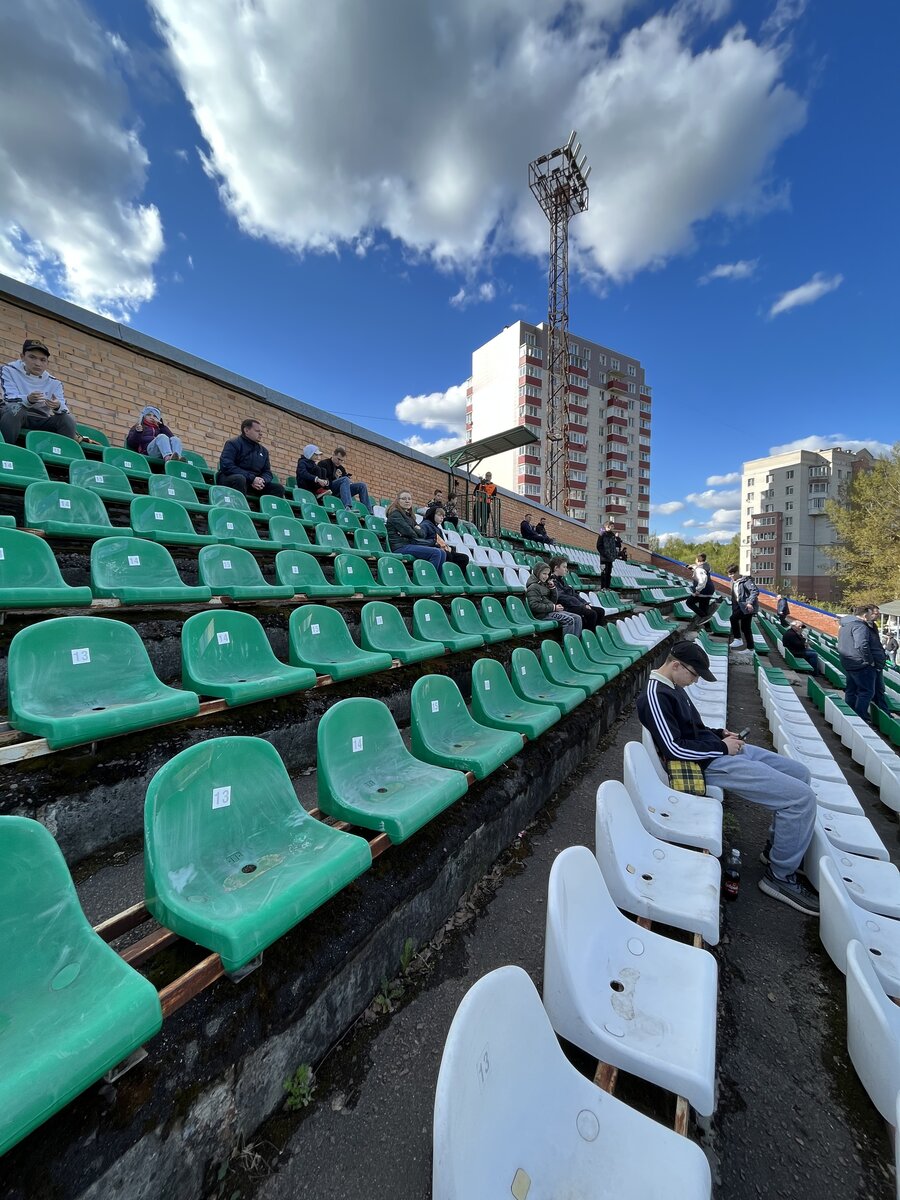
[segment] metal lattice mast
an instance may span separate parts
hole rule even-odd
[[[547,349],[548,353],[548,390],[544,415],[544,505],[565,512],[569,499],[568,458],[569,400],[568,377],[568,228],[570,218],[587,209],[589,196],[587,181],[591,169],[573,130],[566,145],[536,159],[529,166],[529,186],[550,224],[549,292]]]

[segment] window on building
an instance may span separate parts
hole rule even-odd
[[[583,346],[580,351],[581,354],[584,359],[589,361],[591,357],[591,346]]]
[[[809,466],[809,477],[822,476],[826,476],[828,473],[828,467],[823,465],[824,466]]]
[[[783,552],[785,556],[790,556],[792,553],[792,548],[790,547],[785,547]]]
[[[755,484],[755,477],[749,477],[746,481],[746,485],[749,487],[753,487]]]
[[[774,505],[768,504],[763,506],[763,511],[767,513],[774,511]]]
[[[809,484],[809,490],[810,494],[825,494],[828,490],[828,482],[813,482]]]
[[[610,357],[610,365],[611,369],[615,370],[619,370],[621,365],[618,358]]]
[[[825,502],[825,498],[810,498],[809,505],[810,510],[824,510]]]
[[[602,352],[598,354],[598,364],[601,366],[607,366],[607,356]]]
[[[786,501],[784,506],[786,511],[792,510],[794,506],[793,501]]]
[[[793,479],[794,477],[794,470],[788,470],[786,473],[786,479]]]
[[[520,398],[527,397],[541,399],[542,397],[542,390],[538,385],[519,385],[518,393]]]
[[[541,408],[537,406],[525,403],[527,404],[519,404],[519,415],[524,416],[541,417]]]
[[[569,475],[570,481],[587,483],[587,473],[577,470],[570,470]]]
[[[587,463],[587,456],[585,453],[574,451],[569,451],[568,454],[569,460],[575,462],[585,464]]]
[[[626,470],[627,478],[633,478],[634,474],[634,468],[629,466]]]
[[[784,518],[784,526],[791,526],[793,522],[793,517],[789,516]]]
[[[568,434],[568,440],[574,444],[581,445],[587,445],[587,435],[570,430]]]
[[[532,484],[524,484],[519,487],[519,493],[523,495],[532,496],[539,496],[541,492],[540,485]]]
[[[794,487],[792,486],[787,486],[785,489],[785,494],[788,495],[792,495],[794,491]]]
[[[628,392],[631,394],[636,394],[637,389],[636,388],[636,384],[628,381],[627,386]]]
[[[753,491],[748,491],[746,494],[746,501],[750,502],[754,500],[755,494]]]

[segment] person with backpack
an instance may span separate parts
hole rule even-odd
[[[689,586],[693,595],[684,602],[703,621],[708,619],[710,606],[712,598],[715,594],[715,588],[705,553],[699,553],[696,557]]]
[[[728,568],[728,575],[732,582],[732,603],[731,624],[732,640],[729,648],[737,649],[744,645],[749,652],[754,650],[752,626],[753,617],[759,612],[759,590],[755,581],[750,575],[741,575],[739,566],[735,564]]]

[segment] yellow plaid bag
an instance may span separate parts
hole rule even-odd
[[[698,763],[674,759],[666,761],[666,768],[670,784],[673,790],[703,797],[706,793],[705,779]]]

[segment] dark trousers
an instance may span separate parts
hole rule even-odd
[[[807,650],[802,656],[812,667],[815,675],[821,675],[819,668],[819,660],[818,655],[815,651]]]
[[[613,564],[612,561],[604,561],[601,573],[601,589],[608,589],[611,585],[611,580]]]
[[[285,488],[280,484],[270,480],[260,491],[252,487],[252,481],[242,474],[229,474],[219,471],[216,477],[216,481],[219,485],[231,487],[247,495],[254,496],[267,495],[281,497],[285,496]]]
[[[778,619],[782,627],[785,628],[788,626],[788,616],[782,612],[778,614]]]
[[[471,560],[465,555],[452,551],[444,551],[445,556],[447,561],[459,567],[464,573]]]
[[[707,617],[712,598],[711,596],[694,595],[686,599],[685,603],[696,615],[702,619]]]
[[[70,413],[57,413],[47,417],[30,411],[24,406],[6,407],[0,416],[0,432],[7,443],[15,444],[19,437],[21,430],[38,430],[57,433],[73,439],[77,437],[76,423]]]
[[[886,703],[883,679],[883,671],[870,666],[864,666],[845,670],[846,680],[845,701],[864,720],[869,720],[869,707],[871,703],[885,711],[889,711]]]
[[[589,605],[584,606],[586,607],[565,606],[567,611],[581,618],[583,628],[593,632],[602,622],[603,612],[599,609],[595,609]]]
[[[753,614],[732,610],[730,621],[731,626],[732,638],[736,640],[743,638],[746,648],[752,651],[754,648],[752,630]]]

